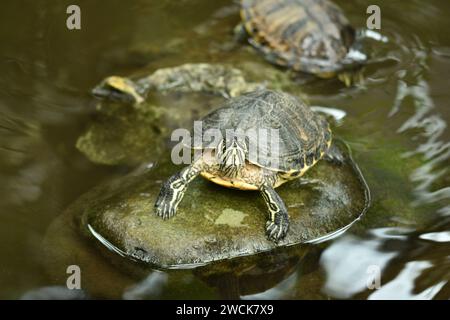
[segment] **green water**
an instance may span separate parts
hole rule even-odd
[[[237,7],[230,0],[148,1],[78,1],[82,11],[82,30],[70,31],[65,27],[67,1],[6,1],[2,2],[0,28],[0,299],[20,298],[29,291],[53,285],[65,285],[66,270],[42,259],[42,241],[50,224],[71,203],[94,186],[124,174],[129,168],[93,165],[75,147],[75,143],[95,114],[95,101],[88,93],[101,79],[112,74],[125,75],[141,75],[156,69],[188,62],[221,62],[247,64],[263,59],[247,46],[235,46],[230,31],[239,20]],[[450,298],[450,181],[448,172],[450,152],[449,111],[450,34],[449,3],[443,0],[425,1],[379,1],[382,12],[382,33],[391,40],[386,44],[372,44],[372,55],[380,61],[369,65],[364,72],[366,80],[362,86],[346,88],[336,80],[299,81],[290,91],[307,94],[311,104],[334,107],[347,111],[347,116],[334,132],[349,143],[372,191],[373,205],[366,215],[344,235],[332,241],[308,248],[306,255],[281,264],[269,259],[240,283],[242,296],[257,298],[361,298]],[[214,298],[232,296],[226,284],[234,282],[225,275],[206,277],[200,271],[152,272],[125,275],[110,265],[107,273],[99,266],[97,274],[86,275],[86,279],[97,279],[106,283],[103,290],[87,293],[96,298]],[[336,1],[356,27],[365,26],[365,11],[371,0]],[[381,289],[369,290],[366,284],[371,265],[381,268]]]

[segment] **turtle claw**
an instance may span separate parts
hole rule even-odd
[[[174,200],[177,198],[177,194],[172,189],[168,189],[165,185],[161,190],[161,191],[156,201],[154,208],[155,214],[160,217],[164,220],[167,220],[171,218],[176,215],[177,207],[178,203]]]
[[[275,220],[277,221],[267,221],[266,226],[266,234],[269,240],[273,241],[276,243],[280,240],[282,240],[286,235],[288,230],[289,224],[288,222],[281,218],[279,218]]]
[[[334,144],[332,144],[327,152],[325,153],[324,158],[326,160],[336,165],[342,165],[345,161],[345,157],[344,155],[338,147]]]

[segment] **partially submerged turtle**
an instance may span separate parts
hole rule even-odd
[[[327,78],[337,75],[339,71],[355,66],[365,60],[365,55],[352,49],[356,42],[356,32],[338,6],[327,0],[241,0],[241,13],[242,23],[237,30],[238,34],[241,38],[246,36],[250,44],[260,51],[267,60],[274,64],[290,68],[294,70],[313,74],[323,78]]]
[[[138,105],[143,102],[150,90],[160,91],[199,92],[221,95],[227,98],[237,96],[245,92],[248,92],[263,88],[263,84],[246,81],[242,71],[236,68],[218,64],[196,63],[188,63],[179,66],[159,69],[150,75],[134,81],[125,77],[115,76],[111,76],[106,78],[92,90],[93,95],[101,99],[130,103]]]
[[[155,213],[164,219],[173,217],[189,183],[199,175],[220,185],[243,190],[259,190],[268,208],[270,215],[266,228],[268,238],[277,241],[285,237],[289,226],[289,218],[285,203],[273,189],[288,181],[300,177],[326,154],[330,159],[339,160],[341,156],[335,148],[331,148],[332,135],[329,125],[325,119],[311,110],[306,104],[289,94],[270,90],[259,90],[228,100],[223,106],[202,118],[202,142],[193,147],[202,150],[202,155],[196,158],[193,163],[168,179],[163,185],[155,204]],[[211,143],[203,143],[212,130],[218,130],[223,138]],[[274,135],[278,137],[274,143],[269,143]]]

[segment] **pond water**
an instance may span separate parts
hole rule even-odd
[[[119,271],[86,276],[108,282],[104,290],[86,290],[86,294],[94,298],[216,298],[225,297],[295,299],[355,298],[360,299],[450,299],[450,132],[446,124],[450,121],[449,103],[450,39],[449,1],[440,0],[411,0],[407,1],[378,1],[382,11],[382,34],[390,39],[388,43],[370,43],[371,53],[375,61],[364,69],[364,84],[348,88],[336,79],[299,81],[290,92],[307,94],[310,104],[337,108],[345,111],[347,115],[335,130],[336,134],[347,141],[371,189],[373,203],[367,214],[342,236],[324,243],[309,246],[281,264],[267,256],[267,262],[237,280],[225,272],[218,276],[206,270],[160,272],[148,271],[125,275]],[[230,0],[135,1],[131,2],[111,0],[106,7],[103,1],[78,1],[82,11],[82,30],[70,32],[66,27],[66,9],[70,2],[21,1],[3,0],[0,16],[0,172],[0,299],[17,299],[37,292],[55,296],[67,294],[64,290],[46,291],[42,288],[65,285],[66,269],[43,260],[42,243],[50,224],[75,200],[94,186],[125,174],[131,168],[94,165],[75,148],[76,139],[85,130],[95,111],[96,102],[89,92],[101,79],[112,74],[125,75],[145,74],[158,68],[189,62],[225,62],[230,64],[263,61],[251,48],[234,44],[231,30],[239,20],[238,7]],[[355,27],[364,27],[369,0],[337,1]]]

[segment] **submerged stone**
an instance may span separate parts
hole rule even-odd
[[[369,192],[359,169],[349,157],[343,165],[321,161],[306,174],[304,178],[290,182],[277,189],[287,206],[291,219],[290,229],[286,238],[277,244],[267,240],[264,230],[267,215],[265,205],[259,193],[227,189],[200,178],[191,183],[179,207],[177,215],[166,222],[153,214],[153,206],[163,181],[176,171],[181,169],[169,164],[160,164],[142,173],[130,175],[96,188],[82,197],[68,209],[80,222],[85,234],[92,239],[96,239],[118,254],[147,263],[158,268],[184,268],[206,264],[211,262],[264,252],[280,247],[298,244],[323,241],[344,231],[355,222],[368,207],[369,200]]]

